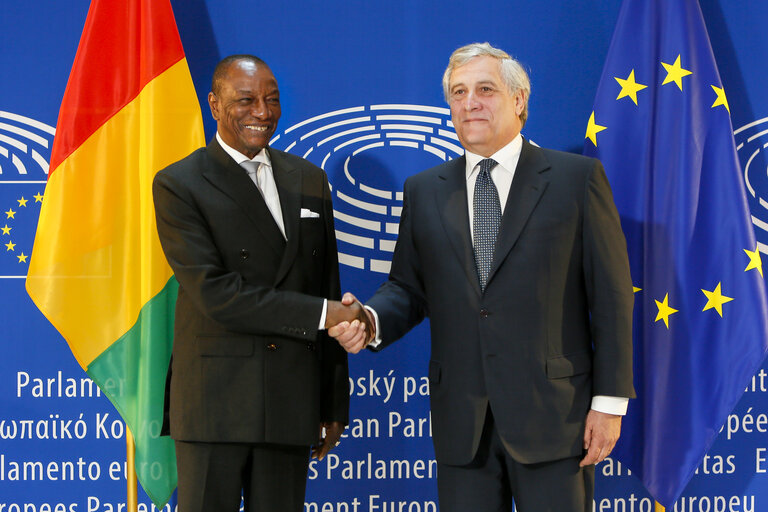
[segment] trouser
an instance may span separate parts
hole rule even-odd
[[[438,463],[438,492],[441,512],[511,512],[513,499],[518,512],[591,512],[594,492],[594,466],[579,467],[581,456],[534,464],[522,464],[512,459],[503,445],[489,407],[477,453],[471,463],[461,466],[453,466]]]
[[[229,443],[209,443],[176,441],[178,480],[178,506],[180,512],[239,512],[242,492],[246,512],[299,512],[303,510],[310,447],[259,443],[251,444]]]

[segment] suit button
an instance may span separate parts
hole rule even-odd
[[[312,254],[313,257],[316,257],[317,255],[317,251],[318,253],[317,249],[313,249]]]
[[[309,342],[308,344],[307,342],[307,349],[311,351],[314,351],[315,349],[315,344],[313,342]]]
[[[240,253],[242,259],[247,259],[249,256],[249,251],[246,249],[242,249]]]
[[[275,351],[277,350],[277,346],[273,343],[271,343],[267,345],[266,348],[271,351]]]
[[[485,309],[481,309],[480,312],[481,319],[482,318],[487,318],[490,314],[490,312],[489,311]]]

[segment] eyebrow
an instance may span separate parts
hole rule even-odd
[[[474,86],[476,87],[489,85],[499,89],[499,85],[495,81],[491,80],[483,80],[475,83]],[[455,91],[457,87],[468,87],[462,82],[451,85],[449,91],[451,92]]]
[[[255,94],[254,90],[250,89],[235,89],[235,93],[238,94],[243,94],[250,95]],[[275,87],[267,92],[267,94],[279,94],[279,90],[275,85]]]

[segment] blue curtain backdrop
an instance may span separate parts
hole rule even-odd
[[[280,84],[283,112],[274,146],[306,157],[327,170],[334,188],[343,287],[366,299],[386,276],[399,217],[402,184],[407,176],[460,153],[439,84],[449,55],[457,47],[472,41],[488,41],[518,57],[530,71],[532,82],[530,117],[523,133],[539,145],[582,153],[587,125],[619,15],[620,2],[577,0],[489,2],[478,5],[455,2],[292,2],[257,4],[240,0],[174,1],[175,15],[201,103],[208,137],[216,130],[205,103],[214,64],[225,54],[256,53],[270,64]],[[39,206],[34,197],[43,191],[57,113],[88,9],[88,0],[59,1],[4,2],[0,16],[0,216],[0,264],[0,340],[4,355],[0,360],[0,507],[10,510],[112,511],[125,501],[124,442],[117,412],[89,384],[58,334],[36,310],[24,291],[25,255],[30,255]],[[306,510],[352,511],[435,510],[436,494],[425,380],[429,348],[426,326],[421,326],[385,352],[351,358],[352,425],[341,445],[325,461],[311,465]],[[701,0],[701,9],[730,109],[743,187],[747,194],[758,247],[768,254],[768,161],[764,147],[768,142],[767,3],[730,0]],[[673,509],[680,511],[768,510],[768,379],[762,366]],[[639,480],[619,460],[611,459],[598,466],[596,511],[651,511],[652,502]],[[707,380],[707,368],[696,368],[699,379]],[[607,167],[610,176],[620,175],[623,170]]]

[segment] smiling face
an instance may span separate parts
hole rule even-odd
[[[226,144],[251,159],[266,146],[274,133],[281,113],[277,81],[269,68],[264,65],[260,65],[248,60],[239,60],[231,63],[219,85],[218,91],[209,93],[208,100],[212,114],[217,123],[218,133]]]
[[[471,59],[465,64],[454,69],[450,76],[448,93],[452,120],[461,144],[466,150],[484,157],[489,157],[514,139],[523,127],[519,117],[525,105],[523,93],[519,91],[511,93],[502,78],[498,59],[488,56],[480,56]]]

